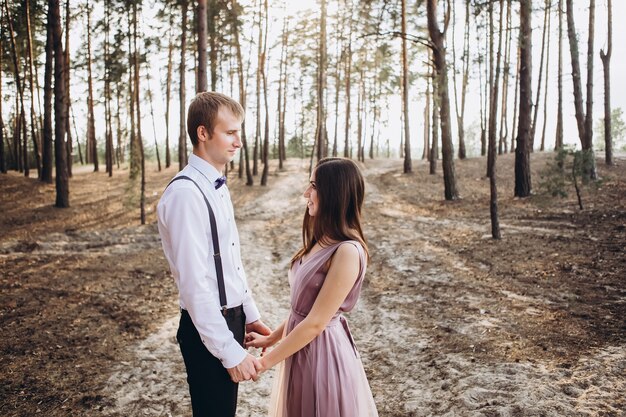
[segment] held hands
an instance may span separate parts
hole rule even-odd
[[[247,354],[244,360],[236,366],[231,368],[226,368],[233,382],[237,383],[248,380],[252,379],[254,381],[258,380],[258,375],[262,369],[262,366],[259,360],[253,356],[249,354]]]
[[[236,383],[249,380],[257,381],[258,378],[261,372],[265,370],[260,360],[248,353],[245,358],[241,363],[234,367],[227,369],[232,381]],[[264,324],[260,319],[256,321],[248,324],[246,326],[245,347],[248,348],[248,340],[251,334],[257,335],[263,337],[262,335],[269,335],[272,333],[270,328]]]

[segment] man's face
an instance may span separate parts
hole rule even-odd
[[[220,108],[212,134],[209,139],[209,134],[203,126],[199,127],[199,144],[203,149],[208,159],[209,163],[217,167],[222,167],[232,160],[237,150],[242,147],[241,137],[240,139],[242,121],[230,111],[226,109]]]

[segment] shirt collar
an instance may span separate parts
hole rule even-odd
[[[208,179],[210,183],[213,183],[222,175],[221,172],[212,165],[203,159],[192,153],[188,160],[189,165],[190,165],[196,169]]]

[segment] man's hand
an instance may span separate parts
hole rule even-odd
[[[267,326],[260,320],[256,321],[248,324],[246,324],[246,333],[256,332],[257,333],[261,335],[268,336],[272,333],[271,329]]]
[[[244,340],[246,348],[253,347],[262,347],[261,356],[265,353],[267,347],[273,345],[272,343],[259,344],[255,346],[252,342],[256,339],[256,336],[260,335],[261,337],[266,336],[270,336],[272,333],[271,329],[267,326],[260,320],[255,321],[246,325],[246,334]]]
[[[234,367],[227,369],[232,381],[236,383],[252,379],[254,381],[256,381],[258,377],[258,372],[262,367],[259,361],[253,355],[247,354],[245,358],[241,363]]]

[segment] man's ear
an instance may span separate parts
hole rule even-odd
[[[206,127],[202,125],[199,125],[197,128],[197,132],[198,142],[204,142],[208,140],[209,138],[209,136]]]

